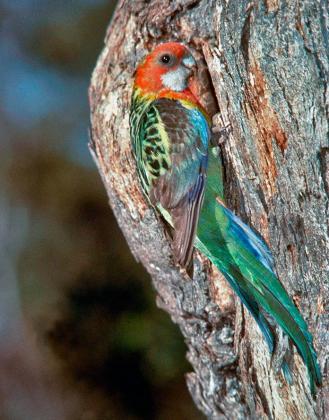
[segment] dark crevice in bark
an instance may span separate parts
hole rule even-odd
[[[245,63],[246,68],[248,71],[249,63],[249,44],[251,25],[251,15],[253,10],[253,6],[250,6],[249,10],[247,12],[247,16],[246,16],[242,31],[241,40],[241,50]]]
[[[325,186],[325,190],[328,197],[329,197],[329,147],[324,147],[320,149],[319,156],[321,171],[322,178]]]

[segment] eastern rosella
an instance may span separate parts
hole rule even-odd
[[[272,329],[262,310],[268,313],[291,339],[308,368],[311,392],[315,394],[315,385],[321,385],[321,375],[312,341],[312,337],[303,318],[275,274],[271,254],[264,241],[227,208],[224,201],[221,160],[215,150],[211,148],[210,119],[198,100],[192,87],[192,70],[196,65],[195,59],[184,45],[172,42],[159,45],[140,63],[136,71],[130,114],[130,127],[133,150],[143,191],[152,206],[154,206],[173,228],[173,253],[175,261],[181,266],[187,268],[191,262],[194,246],[202,252],[223,274],[233,289],[251,313],[263,333],[272,355],[275,348],[275,341]],[[290,376],[288,365],[283,357],[281,367],[286,377]]]

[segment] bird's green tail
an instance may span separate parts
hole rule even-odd
[[[311,335],[303,318],[274,273],[272,257],[268,248],[264,241],[230,211],[222,202],[223,196],[221,177],[218,158],[210,155],[207,184],[204,203],[200,216],[195,246],[221,271],[229,283],[256,320],[265,337],[271,353],[275,350],[274,337],[268,322],[260,310],[261,308],[270,314],[292,341],[303,359],[309,373],[311,393],[315,395],[315,386],[321,384],[321,374],[313,344]],[[282,369],[286,377],[290,377],[288,365],[284,362]]]

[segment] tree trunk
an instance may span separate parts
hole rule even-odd
[[[326,373],[329,352],[328,319],[329,290],[328,283],[328,235],[326,219],[327,208],[329,151],[328,144],[329,88],[328,79],[329,63],[328,6],[325,0],[269,0],[252,2],[240,0],[161,0],[120,0],[106,37],[105,46],[94,71],[90,88],[92,151],[110,199],[110,204],[134,255],[148,269],[157,293],[157,302],[180,327],[188,347],[188,358],[195,372],[186,375],[187,384],[196,405],[210,418],[324,419],[328,416],[329,394],[326,380],[315,402],[310,395],[307,374],[300,357],[294,352],[294,385],[289,387],[279,373],[274,373],[266,345],[256,324],[233,294],[223,278],[202,256],[196,253],[193,281],[189,280],[172,262],[170,243],[161,221],[142,196],[131,151],[128,122],[131,88],[136,63],[158,43],[170,40],[184,41],[205,60],[212,81],[203,97],[216,98],[221,124],[233,127],[222,148],[225,170],[226,194],[229,206],[245,221],[263,235],[273,252],[279,277],[305,318],[313,335],[322,371]]]

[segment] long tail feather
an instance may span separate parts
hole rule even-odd
[[[222,203],[220,194],[222,190],[217,187],[218,177],[216,179],[210,174],[206,188],[204,204],[200,216],[195,246],[208,257],[211,262],[222,272],[234,290],[251,313],[262,331],[272,354],[275,346],[273,334],[268,322],[260,311],[260,307],[270,315],[290,338],[296,347],[308,369],[310,381],[310,388],[313,396],[315,392],[315,386],[321,384],[321,374],[312,340],[312,337],[303,318],[275,274],[273,268],[273,264],[270,252],[264,241],[239,219]],[[287,379],[291,378],[288,365],[284,359],[282,369]]]

